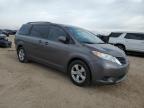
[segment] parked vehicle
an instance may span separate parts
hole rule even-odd
[[[120,82],[126,78],[126,75],[128,71],[129,63],[127,58],[124,52],[118,48],[112,45],[108,44],[106,44],[100,39],[90,32],[81,28],[59,24],[57,24],[46,22],[29,22],[31,23],[24,24],[16,34],[15,41],[17,53],[19,61],[23,63],[27,62],[31,60],[53,67],[64,72],[68,73],[70,78],[75,85],[81,86],[88,85],[92,83],[105,84],[114,84]]]
[[[140,52],[144,52],[144,33],[111,33],[109,37],[110,37],[109,42],[109,43],[113,44],[121,49],[125,51],[131,51]]]
[[[4,29],[3,32],[5,34],[8,36],[11,35],[15,35],[17,31],[15,30]]]
[[[0,30],[0,34],[3,34],[7,36],[8,38],[9,35],[6,31],[2,30]]]
[[[5,37],[8,37],[6,35],[1,33],[0,36],[0,47],[11,47],[12,43],[11,41],[7,41],[9,40]]]

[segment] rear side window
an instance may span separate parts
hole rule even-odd
[[[142,40],[144,40],[144,34],[139,34],[133,33],[129,33],[124,37],[127,39]]]
[[[34,25],[32,28],[30,35],[34,37],[45,38],[47,38],[49,33],[49,26],[47,25]]]
[[[67,36],[65,32],[62,28],[54,26],[51,26],[48,38],[48,40],[54,41],[58,41],[58,38],[61,36],[67,37]]]
[[[30,31],[32,25],[28,24],[24,24],[20,29],[18,33],[21,35],[28,35]]]
[[[111,37],[118,37],[123,33],[112,33],[108,36]]]

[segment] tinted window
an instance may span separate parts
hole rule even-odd
[[[31,25],[29,24],[24,24],[20,29],[18,33],[22,35],[28,35],[31,28]]]
[[[34,25],[32,28],[30,35],[36,37],[47,38],[49,33],[49,26],[47,25]]]
[[[62,28],[54,26],[51,26],[49,34],[48,39],[54,41],[58,41],[58,38],[61,36],[65,36],[66,37],[67,36],[65,32]]]
[[[140,40],[144,40],[144,34],[137,34],[133,33],[129,33],[124,37],[127,39],[131,39]]]
[[[123,33],[112,33],[108,36],[113,37],[118,37]]]

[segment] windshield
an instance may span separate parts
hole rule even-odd
[[[69,27],[67,28],[69,32],[73,35],[75,39],[81,43],[93,44],[97,44],[104,43],[103,41],[94,34],[86,30],[79,28],[73,27]]]

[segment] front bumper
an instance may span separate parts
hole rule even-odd
[[[91,66],[92,71],[91,69],[92,74],[91,79],[92,77],[92,82],[98,84],[113,84],[118,83],[124,80],[125,78],[126,80],[128,70],[129,68],[129,63],[127,59],[126,64],[120,65],[119,65],[115,63],[113,63],[109,61],[101,59],[97,59],[97,60],[92,62],[91,64],[92,68]]]

